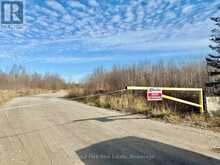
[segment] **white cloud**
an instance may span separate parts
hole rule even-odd
[[[126,13],[125,23],[126,22],[132,22],[133,21],[135,16],[134,17],[133,8],[132,7],[128,7]]]
[[[172,4],[177,4],[175,3],[182,1],[180,0],[165,0]]]
[[[85,9],[86,7],[86,6],[78,1],[74,0],[69,0],[71,1],[68,1],[69,6],[71,6],[73,8],[78,8]]]
[[[49,0],[45,2],[48,4],[47,5],[53,9],[61,13],[65,13],[66,11],[64,7],[61,5],[63,4],[61,4],[55,0]]]
[[[149,1],[148,2],[147,9],[150,13],[151,12],[157,8],[158,6],[158,1],[156,0],[151,0]]]
[[[176,18],[176,14],[173,12],[169,12],[165,13],[166,18],[168,19],[172,19]]]
[[[76,55],[71,55],[73,56],[65,56],[49,57],[37,57],[32,59],[26,60],[26,63],[37,62],[52,64],[56,64],[73,63],[85,63],[92,62],[103,61],[107,61],[112,60],[112,58],[108,56],[108,57],[91,56],[91,57],[87,58],[89,57],[73,57]]]
[[[193,6],[192,5],[188,5],[184,7],[183,6],[182,12],[183,14],[187,14],[191,12],[193,10]]]
[[[88,2],[91,6],[95,7],[99,6],[98,2],[95,0],[89,0]]]
[[[28,16],[25,17],[27,21],[34,21],[36,19],[34,17],[26,15]]]
[[[170,37],[167,39],[178,37],[183,35],[190,38],[194,37],[197,38],[194,34],[195,33],[199,36],[206,37],[209,33],[209,28],[204,20],[217,13],[215,8],[218,1],[212,2],[205,2],[201,1],[197,6],[193,4],[190,5],[186,2],[177,3],[181,0],[151,0],[147,1],[141,0],[130,1],[129,3],[124,3],[116,1],[113,5],[109,1],[105,4],[98,0],[88,0],[88,5],[82,1],[71,0],[64,3],[60,1],[51,0],[46,1],[46,5],[38,5],[32,2],[26,2],[28,3],[32,3],[33,9],[28,12],[25,34],[18,32],[12,32],[17,36],[17,40],[12,40],[13,36],[9,32],[5,32],[3,37],[1,35],[1,44],[8,44],[22,42],[24,41],[27,44],[34,41],[40,44],[49,43],[58,40],[64,42],[71,40],[73,41],[79,39],[88,44],[85,48],[90,44],[90,40],[92,44],[94,39],[106,38],[95,47],[98,49],[100,44],[100,48],[119,44],[124,45],[137,42],[141,42],[143,43],[147,40],[163,39],[166,36]],[[106,7],[104,12],[99,6],[99,1],[101,6]],[[180,15],[180,17],[177,17],[177,13],[185,13]],[[35,36],[37,40],[31,40]],[[111,40],[107,37],[109,36],[113,39]],[[138,36],[142,33],[143,37]],[[142,5],[144,1],[146,5]],[[141,39],[145,37],[145,41]],[[73,8],[80,8],[79,10]],[[193,14],[186,14],[191,12]]]
[[[1,52],[0,55],[0,59],[10,58],[11,56],[7,53],[9,52]]]
[[[112,22],[115,23],[119,22],[121,19],[122,18],[118,15],[114,15],[112,18]]]
[[[71,16],[67,14],[63,16],[63,20],[65,23],[69,23],[70,24],[74,22]]]
[[[141,6],[140,5],[137,9],[137,22],[142,23],[144,19],[145,15],[144,8]]]
[[[49,16],[58,17],[59,15],[56,11],[50,10],[46,8],[42,7],[41,10],[42,12],[49,15]]]

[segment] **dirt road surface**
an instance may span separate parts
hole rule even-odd
[[[192,164],[205,165],[220,164],[220,154],[212,150],[220,146],[220,133],[215,133],[210,131],[181,126],[173,125],[147,119],[143,116],[122,113],[93,107],[72,101],[69,101],[59,97],[60,93],[47,95],[31,96],[27,97],[17,98],[0,108],[0,165],[78,165],[82,164],[95,165],[119,165],[137,165],[142,164],[157,165],[161,164],[165,165],[176,164],[187,165]]]

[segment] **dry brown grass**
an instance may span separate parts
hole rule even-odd
[[[11,98],[16,97],[16,92],[15,91],[7,90],[1,90],[0,93],[0,104],[2,104],[6,102],[11,99]]]
[[[115,110],[123,111],[136,112],[141,113],[149,111],[146,101],[141,97],[135,98],[131,96],[133,95],[123,95],[119,97],[117,96],[102,96],[95,98],[93,98],[85,100],[84,101],[89,104],[92,105],[100,107],[107,108]]]
[[[211,129],[211,130],[220,132],[220,117],[218,116],[214,116],[210,117],[209,115],[205,114],[192,114],[182,115],[178,113],[171,113],[165,117],[166,121],[170,123],[175,123],[182,124],[195,127],[206,129]]]
[[[125,95],[115,96],[101,96],[93,98],[90,98],[82,100],[83,102],[93,106],[96,106],[119,111],[137,113],[141,113],[154,118],[162,118],[169,114],[171,112],[161,101],[159,104],[154,102],[155,103],[148,102],[145,97],[141,96],[137,96],[135,97],[131,94],[123,94]]]
[[[194,113],[193,111],[186,113],[176,110],[178,111],[173,111],[173,109],[169,109],[169,105],[165,106],[166,104],[159,102],[151,103],[146,101],[146,98],[139,96],[134,97],[133,95],[129,94],[124,94],[126,95],[116,96],[103,96],[81,100],[85,103],[90,105],[109,109],[126,112],[139,113],[143,114],[147,116],[147,118],[151,118],[156,120],[165,121],[169,123],[180,124],[206,129],[210,129],[214,131],[220,131],[220,118],[219,116],[215,116],[211,117],[210,116],[197,113]]]
[[[66,97],[68,98],[72,98],[85,95],[85,91],[84,88],[77,86],[73,86],[72,85],[71,90],[70,89]]]
[[[17,90],[0,90],[0,105],[4,104],[8,101],[12,99],[12,98],[25,96],[38,94],[48,92],[48,90],[36,89],[21,89]]]

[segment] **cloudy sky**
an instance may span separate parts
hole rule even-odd
[[[91,72],[95,67],[102,66],[109,70],[113,64],[125,65],[145,61],[176,61],[178,62],[203,60],[209,51],[208,45],[211,28],[214,28],[214,23],[208,19],[212,16],[220,15],[218,8],[220,4],[219,0],[56,0],[25,0],[25,13],[24,17],[25,21],[21,28],[10,28],[0,27],[0,69],[6,70],[14,63],[20,64],[24,66],[31,72],[37,71],[43,73],[49,72],[61,74],[67,80],[78,80]]]

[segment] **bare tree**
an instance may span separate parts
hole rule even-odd
[[[54,89],[54,90],[58,89],[65,88],[67,85],[63,79],[58,76],[60,75],[53,74],[49,74],[49,73],[45,75],[39,74],[40,73],[28,74],[25,69],[25,68],[19,65],[13,65],[11,69],[8,73],[0,71],[0,89],[16,89],[31,88],[50,89]]]

